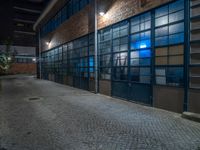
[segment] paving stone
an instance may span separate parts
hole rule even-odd
[[[175,113],[153,108],[140,105],[101,95],[96,95],[89,92],[58,84],[48,81],[40,80],[30,77],[22,76],[13,78],[1,78],[2,86],[0,93],[0,149],[15,150],[199,150],[200,144],[200,123],[195,122],[182,118],[180,114]],[[29,97],[41,97],[42,99],[31,101],[26,100]]]

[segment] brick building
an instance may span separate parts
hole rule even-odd
[[[46,1],[44,0],[36,1],[38,0],[3,0],[1,1],[0,10],[0,17],[2,21],[0,25],[0,53],[5,51],[6,47],[4,41],[8,39],[10,40],[12,44],[11,49],[12,52],[15,56],[14,63],[10,71],[11,74],[26,73],[31,74],[35,74],[36,72],[36,62],[35,64],[36,56],[36,52],[37,38],[36,33],[37,32],[33,31],[33,25],[41,13],[43,8],[45,7]]]
[[[39,34],[39,42],[38,57],[41,57],[38,71],[43,79],[51,80],[60,83],[91,91],[95,91],[95,85],[97,85],[99,93],[151,106],[181,113],[185,111],[200,113],[200,18],[200,0],[108,0],[99,0],[96,5],[96,12],[94,0],[52,0],[46,9],[36,22],[34,28]],[[97,15],[97,34],[95,34],[95,11]],[[97,39],[97,51],[98,57],[95,52],[95,39]],[[95,66],[95,57],[98,60]],[[94,71],[97,66],[97,73]]]

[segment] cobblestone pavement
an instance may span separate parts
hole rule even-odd
[[[47,81],[39,80],[29,77],[22,77],[14,78],[11,77],[6,79],[2,79],[2,85],[0,93],[0,150],[198,150],[200,147],[200,124],[181,118],[179,114],[144,106],[100,95],[96,95],[92,93],[85,91]]]

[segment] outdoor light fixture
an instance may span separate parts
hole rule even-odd
[[[11,57],[8,57],[8,61],[11,61]]]
[[[46,42],[46,45],[49,45],[50,43],[51,42]]]
[[[32,61],[35,62],[36,62],[36,58],[32,58]]]
[[[100,16],[104,16],[105,14],[106,13],[102,11],[100,12],[99,13]]]

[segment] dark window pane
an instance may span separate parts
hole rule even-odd
[[[179,33],[181,34],[177,34],[171,35],[169,37],[169,44],[173,44],[182,43],[184,42],[184,33]]]
[[[167,27],[162,27],[155,30],[155,36],[157,37],[161,36],[165,36],[168,35],[168,27],[166,26]]]
[[[128,68],[126,67],[116,67],[114,68],[113,69],[113,79],[116,80],[127,80],[128,78],[127,72]]]
[[[140,72],[139,68],[131,68],[130,72],[131,76],[131,81],[138,82],[139,82],[139,76]]]
[[[168,45],[169,41],[168,43],[168,36],[164,36],[166,37],[160,37],[155,39],[155,45],[157,46],[161,46]]]
[[[177,1],[169,5],[169,11],[170,13],[184,9],[184,0],[177,0]]]
[[[170,23],[182,20],[184,19],[184,11],[180,11],[169,15],[169,23]]]
[[[169,34],[173,34],[177,33],[184,32],[184,23],[177,23],[179,24],[171,25],[169,27]]]
[[[175,67],[173,68],[169,68],[167,74],[167,83],[170,85],[177,85],[178,86],[183,85],[183,68],[179,68]]]
[[[156,9],[155,13],[155,17],[158,17],[163,16],[168,14],[168,5],[163,7],[162,7],[158,9]]]

